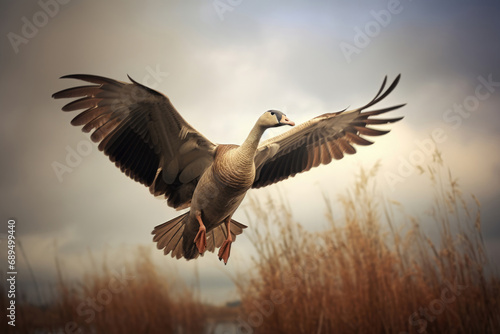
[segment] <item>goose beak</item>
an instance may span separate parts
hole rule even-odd
[[[282,125],[286,125],[295,126],[295,122],[291,121],[289,118],[284,115],[280,118],[282,119],[278,122]]]

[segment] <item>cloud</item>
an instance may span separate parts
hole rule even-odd
[[[75,150],[81,141],[88,141],[88,136],[68,124],[74,114],[59,111],[64,102],[51,100],[51,94],[76,82],[56,79],[68,73],[93,73],[126,81],[126,73],[141,82],[157,67],[169,75],[156,82],[156,89],[168,95],[176,107],[189,122],[214,142],[241,143],[257,117],[268,108],[282,109],[298,124],[323,113],[362,105],[374,96],[384,75],[388,74],[390,79],[402,72],[401,84],[383,104],[409,103],[396,114],[405,116],[404,120],[391,126],[393,132],[377,139],[373,147],[359,148],[359,153],[284,182],[278,187],[254,191],[256,197],[280,191],[287,194],[297,220],[313,230],[322,228],[324,207],[321,191],[326,190],[332,199],[351,185],[359,166],[371,167],[378,159],[382,161],[382,186],[384,173],[397,171],[401,157],[406,158],[418,147],[414,142],[425,140],[435,127],[446,129],[448,138],[439,148],[466,192],[476,193],[484,204],[484,230],[494,232],[487,236],[496,245],[496,202],[499,196],[500,161],[495,153],[500,142],[497,126],[500,116],[497,110],[499,96],[497,91],[455,130],[443,118],[443,113],[474,93],[480,75],[500,79],[497,63],[499,48],[498,10],[493,2],[474,3],[403,1],[404,9],[348,64],[339,47],[340,41],[353,41],[356,27],[363,27],[374,17],[369,13],[387,8],[387,2],[347,3],[293,1],[264,4],[245,1],[220,19],[211,2],[174,3],[153,1],[147,3],[86,1],[69,3],[15,55],[7,38],[2,40],[0,95],[3,113],[0,125],[1,174],[2,190],[0,209],[4,217],[15,217],[19,222],[19,232],[36,273],[48,275],[51,259],[42,256],[57,239],[59,246],[56,254],[68,260],[68,271],[76,273],[79,267],[71,262],[89,248],[102,257],[106,247],[151,243],[151,228],[179,214],[161,200],[153,199],[147,189],[124,176],[95,148],[59,182],[52,165],[54,161],[65,163],[69,147]],[[214,255],[208,253],[197,268],[211,279],[204,280],[205,297],[212,299],[226,291],[231,284]],[[425,186],[415,174],[398,184],[392,195],[402,202],[408,201],[418,213],[425,210]],[[2,4],[3,19],[0,26],[5,35],[10,31],[19,31],[23,18],[39,10],[38,4]],[[188,280],[194,269],[193,262],[166,260]],[[244,260],[252,250],[247,238],[243,235],[232,250]],[[234,217],[246,223],[242,208]]]

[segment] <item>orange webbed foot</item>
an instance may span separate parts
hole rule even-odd
[[[199,230],[194,240],[194,242],[196,245],[200,254],[202,254],[205,252],[207,244],[206,237],[206,230],[205,226],[200,226]]]
[[[219,260],[224,260],[224,264],[226,265],[228,261],[230,255],[230,251],[232,242],[232,240],[228,239],[227,241],[226,239],[220,248],[218,255],[219,256]]]

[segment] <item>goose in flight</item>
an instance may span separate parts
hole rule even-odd
[[[258,119],[244,142],[240,145],[225,145],[213,143],[190,125],[175,109],[168,97],[129,78],[130,83],[93,75],[74,74],[61,77],[81,80],[91,84],[66,89],[53,94],[53,98],[78,98],[62,107],[63,112],[85,109],[72,119],[71,124],[75,126],[83,126],[83,132],[93,131],[90,137],[118,168],[132,179],[148,187],[152,195],[165,197],[169,206],[179,210],[190,207],[189,211],[163,224],[156,226],[152,232],[157,248],[176,258],[194,259],[208,250],[212,252],[219,247],[218,257],[226,264],[230,255],[231,244],[246,226],[231,219],[249,189],[265,187],[316,167],[342,158],[344,154],[356,154],[353,144],[362,145],[373,144],[365,136],[380,136],[390,131],[375,129],[369,126],[396,122],[404,118],[372,118],[404,106],[404,104],[368,111],[364,111],[377,104],[393,91],[400,79],[399,74],[385,91],[387,76],[375,97],[365,105],[356,109],[323,114],[297,126],[282,112],[275,110],[266,111]],[[289,131],[264,141],[259,142],[266,128],[285,126],[293,126]]]

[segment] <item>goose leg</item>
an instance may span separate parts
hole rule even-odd
[[[205,252],[207,243],[206,240],[206,228],[202,221],[201,216],[201,212],[197,212],[196,214],[196,218],[199,224],[200,225],[199,230],[194,240],[194,242],[196,245],[200,254],[202,254]]]
[[[231,231],[230,232],[231,219],[232,218],[228,217],[225,222],[225,224],[227,231],[227,237],[226,239],[220,248],[218,255],[219,256],[219,260],[224,260],[224,264],[226,265],[228,261],[230,255],[230,251],[232,242]]]

